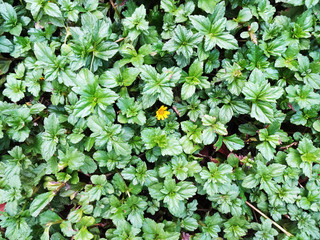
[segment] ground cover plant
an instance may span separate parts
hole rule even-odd
[[[0,0],[0,154],[0,239],[82,240],[99,239],[130,240],[147,239],[186,240],[235,239],[320,239],[320,94],[320,0],[197,0],[193,1],[155,0],[100,0],[26,0],[22,1]]]

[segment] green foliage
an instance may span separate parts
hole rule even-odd
[[[254,0],[250,1],[230,0],[167,0],[151,1],[117,0],[109,1],[87,0],[31,0],[19,1],[0,1],[0,160],[0,239],[31,239],[120,240],[165,239],[169,240],[254,239],[320,239],[320,117],[320,0]]]

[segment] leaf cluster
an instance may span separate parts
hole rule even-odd
[[[228,0],[158,0],[113,0],[108,1],[88,0],[48,0],[0,1],[0,210],[0,239],[48,239],[103,240],[141,239],[196,240],[223,239],[320,239],[320,117],[320,0]],[[164,112],[162,121],[155,117]]]

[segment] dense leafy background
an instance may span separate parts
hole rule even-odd
[[[0,117],[0,209],[5,208],[0,217],[0,239],[82,240],[97,239],[168,239],[256,239],[320,239],[320,119],[318,114],[320,109],[320,0],[228,0],[162,1],[35,0],[13,1],[0,1],[0,72],[1,76]],[[154,115],[163,104],[171,112],[168,118],[158,121]]]

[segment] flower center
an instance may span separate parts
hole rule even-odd
[[[159,109],[158,112],[159,115],[163,115],[165,111],[163,109]]]

